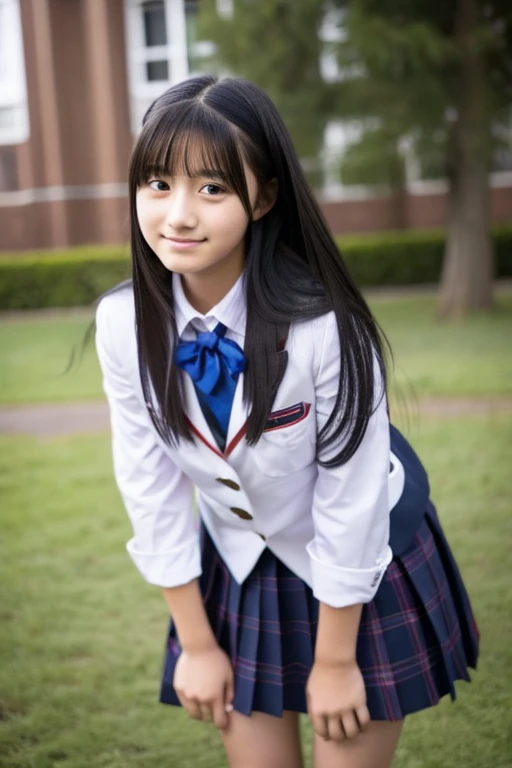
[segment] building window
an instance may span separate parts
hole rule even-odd
[[[164,0],[151,0],[148,2],[143,2],[142,6],[142,10],[144,33],[144,44],[146,48],[163,47],[167,47],[166,14]],[[147,82],[169,82],[169,62],[167,57],[159,60],[146,61],[146,76]]]
[[[23,40],[19,4],[19,0],[0,0],[0,145],[20,144],[29,138],[29,126],[23,48]]]
[[[146,77],[148,82],[168,82],[169,78],[169,68],[167,60],[160,60],[158,61],[150,61],[146,63]]]
[[[187,58],[189,75],[195,75],[207,73],[211,74],[215,74],[213,65],[210,60],[216,51],[216,46],[210,41],[198,39],[198,26],[197,19],[199,11],[199,0],[185,0],[185,14],[187,46]]]
[[[197,68],[195,58],[196,60],[197,32],[197,24],[198,4],[197,0],[185,0],[186,40],[187,38],[187,61],[190,74],[195,72]]]
[[[167,41],[165,15],[165,6],[163,0],[151,0],[142,3],[145,44],[149,47],[153,46],[166,45]]]
[[[211,70],[207,60],[215,51],[215,46],[210,42],[197,40],[197,16],[199,9],[199,0],[125,0],[126,20],[127,61],[131,108],[131,125],[133,134],[139,132],[144,113],[153,101],[168,87],[181,81],[192,75]]]
[[[125,0],[127,66],[130,95],[132,133],[138,133],[144,113],[153,101],[170,86],[185,79],[189,73],[187,54],[185,8],[185,0]]]

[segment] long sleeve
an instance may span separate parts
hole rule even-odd
[[[193,513],[194,495],[192,482],[171,460],[163,448],[145,405],[119,360],[118,356],[126,342],[122,333],[117,333],[117,342],[113,344],[110,337],[109,316],[119,309],[117,296],[105,298],[99,305],[96,320],[96,346],[103,377],[103,387],[109,403],[112,433],[114,470],[116,481],[133,528],[133,537],[127,544],[128,553],[147,582],[163,587],[172,587],[184,584],[199,576],[201,571],[198,535]],[[121,327],[117,316],[116,329]]]
[[[352,458],[342,466],[330,469],[319,466],[313,501],[314,538],[307,546],[311,566],[314,595],[321,601],[335,608],[372,601],[392,556],[389,543],[388,477],[390,460],[390,446],[389,425],[385,396],[370,419],[364,438]],[[318,431],[324,426],[334,406],[338,386],[340,366],[340,347],[334,313],[325,318],[325,331],[316,383],[316,414]],[[380,376],[376,376],[375,403],[379,400],[381,385]],[[337,445],[328,448],[328,455],[335,454]]]

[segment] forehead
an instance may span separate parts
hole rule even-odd
[[[140,147],[139,168],[142,182],[144,176],[158,172],[174,177],[179,176],[197,177],[202,176],[214,176],[237,186],[244,181],[244,161],[236,130],[228,122],[198,121],[183,120],[177,124],[158,121],[141,135]]]
[[[230,174],[221,166],[220,159],[204,149],[200,142],[195,141],[181,147],[177,144],[167,157],[157,158],[148,164],[147,169],[150,174],[176,178],[182,177],[197,178],[208,178],[228,182]]]
[[[144,125],[133,152],[130,174],[130,182],[133,190],[144,185],[156,175],[197,177],[207,171],[206,177],[221,180],[236,193],[247,210],[251,209],[249,186],[252,186],[252,174],[247,172],[242,137],[237,128],[220,115],[200,104],[190,103],[158,111]]]

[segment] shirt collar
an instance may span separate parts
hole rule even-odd
[[[205,316],[192,307],[185,295],[179,273],[172,273],[172,283],[175,313],[178,336],[181,337],[191,322],[199,319],[210,331],[219,322],[226,326],[229,331],[245,336],[246,312],[243,273],[227,294]]]

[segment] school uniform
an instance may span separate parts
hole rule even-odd
[[[186,413],[195,440],[170,447],[159,437],[143,397],[136,344],[133,292],[129,287],[103,298],[97,311],[97,345],[111,416],[115,476],[135,533],[127,544],[128,553],[148,583],[170,588],[199,578],[207,614],[219,643],[231,657],[235,673],[235,709],[245,714],[260,710],[278,716],[286,709],[306,711],[305,686],[313,661],[319,601],[335,607],[364,603],[356,656],[364,677],[371,719],[397,719],[435,703],[447,693],[455,697],[454,680],[469,679],[468,668],[477,665],[478,634],[465,588],[429,498],[428,480],[421,463],[401,434],[389,425],[387,407],[377,382],[374,411],[359,449],[344,466],[328,469],[315,463],[316,437],[332,412],[338,387],[340,351],[334,313],[291,325],[286,343],[287,365],[261,440],[253,447],[244,440],[248,409],[243,400],[243,373],[239,374],[224,431],[188,368],[181,373]],[[203,339],[215,346],[215,333],[221,327],[225,344],[243,351],[246,319],[242,276],[219,304],[201,317],[186,300],[179,276],[172,275],[177,331],[183,348]],[[171,620],[160,697],[164,703],[179,704],[171,682],[181,647]],[[337,453],[331,448],[321,458]],[[193,512],[197,503],[199,525]]]

